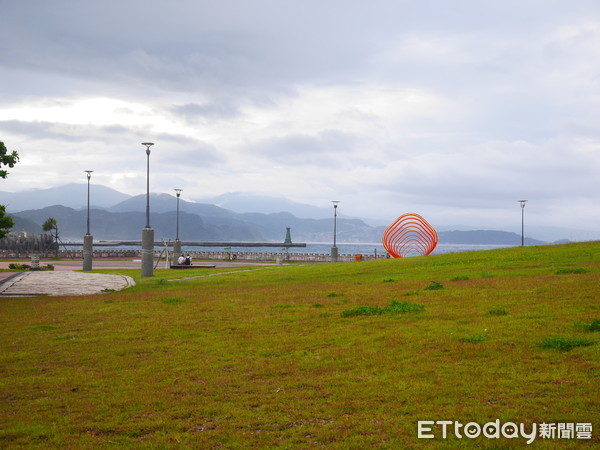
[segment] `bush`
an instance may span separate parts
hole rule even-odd
[[[492,310],[488,311],[488,314],[491,315],[495,315],[499,316],[503,315],[507,315],[509,313],[504,309],[495,309],[497,310]]]
[[[575,268],[573,269],[560,269],[556,271],[556,274],[581,274],[590,272],[586,269],[582,268]]]
[[[552,337],[551,338],[546,338],[545,340],[538,344],[541,348],[549,348],[556,349],[562,351],[569,351],[576,347],[580,347],[591,346],[596,342],[588,339],[576,338]]]
[[[418,312],[424,310],[424,305],[405,302],[399,302],[393,299],[389,305],[383,308],[377,306],[373,307],[367,306],[362,306],[349,310],[342,311],[342,316],[345,317],[359,316],[361,315],[368,316],[388,314],[398,314],[403,313]]]
[[[425,290],[437,290],[444,289],[444,286],[440,283],[436,281],[432,281],[430,285],[425,288]]]

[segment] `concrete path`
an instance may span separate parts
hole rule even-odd
[[[108,290],[118,291],[136,284],[131,277],[119,275],[62,271],[57,272],[27,272],[19,273],[4,280],[0,285],[0,296],[37,296],[41,295],[56,296],[81,295],[95,294]]]

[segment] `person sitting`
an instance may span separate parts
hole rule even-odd
[[[177,261],[177,264],[180,265],[184,265],[186,260],[185,256],[182,254],[181,254]]]
[[[190,255],[188,254],[185,259],[185,260],[184,264],[187,265],[192,265],[192,259]]]

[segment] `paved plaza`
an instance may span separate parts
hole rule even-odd
[[[36,271],[12,274],[0,281],[0,296],[59,296],[97,294],[101,292],[118,291],[136,284],[131,277],[119,275],[76,272],[70,271],[44,272]]]

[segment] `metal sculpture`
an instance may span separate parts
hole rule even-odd
[[[409,213],[401,216],[394,221],[385,231],[382,239],[383,245],[387,252],[395,258],[400,258],[408,256],[412,254],[423,256],[430,254],[435,248],[438,242],[438,236],[434,228],[424,219],[419,214]]]

